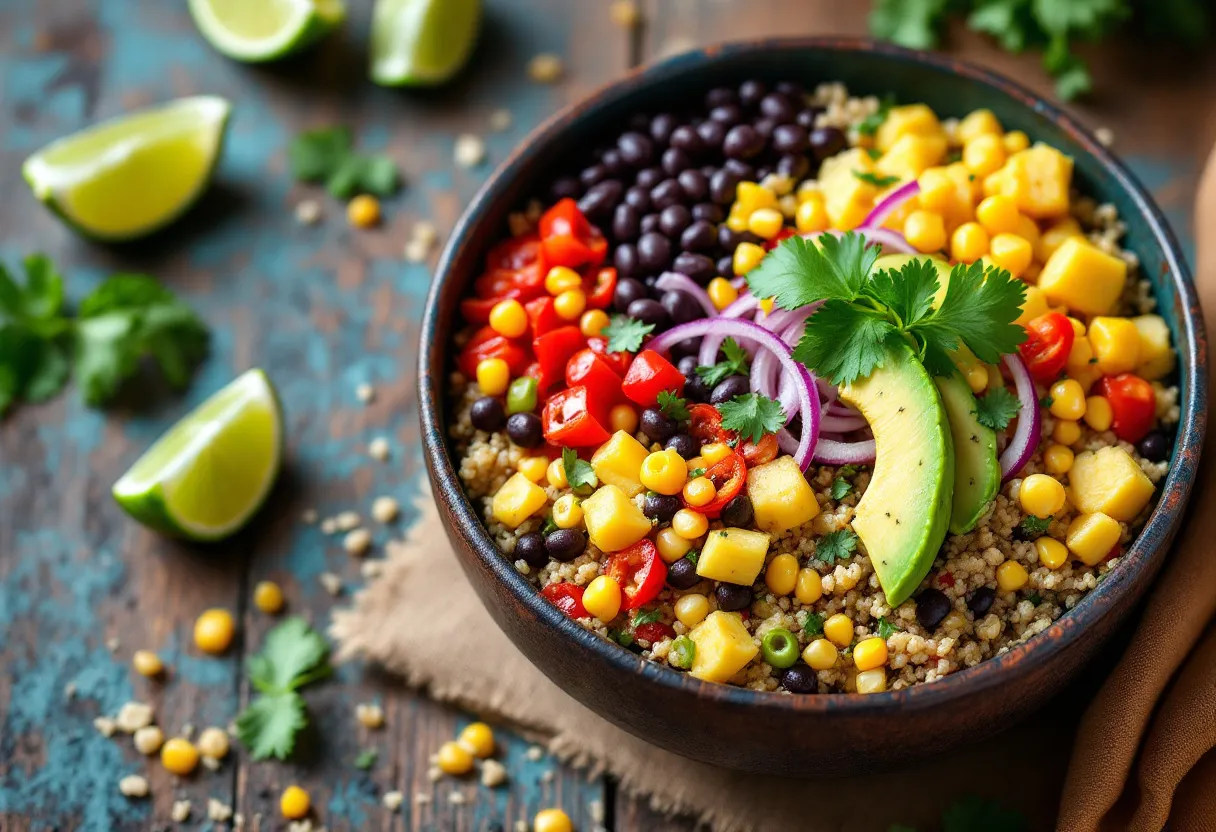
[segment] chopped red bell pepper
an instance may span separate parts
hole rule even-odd
[[[568,582],[547,585],[541,590],[541,594],[568,616],[575,619],[588,617],[588,614],[582,603],[584,588]]]
[[[474,281],[474,291],[478,298],[498,300],[511,297],[524,301],[541,296],[545,293],[544,282],[545,275],[539,262],[516,270],[497,269],[488,271]]]
[[[1067,317],[1057,312],[1049,312],[1032,320],[1025,325],[1029,337],[1018,348],[1033,378],[1043,384],[1054,383],[1064,369],[1075,339],[1075,331]]]
[[[764,243],[763,248],[770,251],[778,246],[784,240],[797,235],[796,229],[788,227],[784,227],[775,236]]]
[[[747,479],[747,467],[743,456],[737,452],[733,452],[709,468],[705,475],[715,486],[717,490],[714,500],[707,504],[699,507],[686,503],[689,508],[711,518],[717,518],[727,503],[740,493]]]
[[[665,638],[671,638],[675,635],[674,630],[670,625],[659,622],[648,622],[639,625],[633,628],[633,634],[635,639],[644,640],[653,644],[657,643]]]
[[[776,435],[770,433],[763,436],[759,443],[754,443],[749,439],[745,439],[739,443],[738,450],[742,455],[748,467],[755,467],[771,461],[776,458],[778,451],[778,444]]]
[[[625,610],[634,610],[655,599],[664,586],[667,574],[667,566],[659,556],[655,544],[650,540],[644,538],[633,545],[610,556],[605,566],[605,574],[612,578],[622,587],[623,597],[621,608]]]
[[[549,398],[542,411],[542,425],[545,439],[553,445],[572,447],[597,446],[607,441],[611,436],[604,426],[606,415],[599,418],[591,412],[588,389],[580,385],[560,391]]]
[[[607,348],[608,338],[601,336],[592,336],[587,339],[589,348],[601,356],[618,375],[623,378],[628,371],[633,357],[627,352],[622,351],[614,352],[609,352]]]
[[[574,354],[567,363],[565,371],[565,381],[568,386],[584,385],[596,397],[606,401],[609,408],[622,401],[621,379],[603,358],[589,348],[585,348]]]
[[[721,427],[722,418],[720,413],[713,405],[705,404],[695,404],[689,407],[690,419],[689,433],[703,444],[729,441],[735,438],[734,432]]]
[[[587,265],[594,269],[602,263],[607,251],[607,241],[596,227],[590,224],[573,199],[565,197],[543,214],[539,223],[542,258],[548,266],[564,266],[575,268]]]
[[[499,334],[487,325],[479,329],[472,337],[461,352],[458,362],[459,370],[470,379],[475,377],[478,363],[486,358],[500,358],[507,362],[512,378],[523,373],[532,359],[526,346],[515,339],[509,339]]]
[[[555,308],[554,299],[550,296],[544,296],[527,302],[524,306],[528,317],[532,334],[534,338],[544,335],[563,325],[564,321],[558,315]]]
[[[646,349],[641,351],[633,360],[623,382],[622,390],[629,399],[644,407],[654,407],[657,403],[658,392],[671,391],[678,395],[682,393],[686,379],[677,367],[655,351]]]
[[[1094,393],[1105,397],[1111,405],[1112,417],[1111,428],[1119,439],[1133,444],[1140,441],[1152,429],[1156,414],[1156,397],[1150,383],[1130,372],[1113,376],[1105,376],[1098,381],[1094,388]]]
[[[466,298],[461,301],[460,307],[462,316],[467,323],[484,325],[488,323],[490,314],[493,308],[500,300],[499,298]]]
[[[540,366],[539,387],[543,392],[563,378],[566,364],[575,352],[583,348],[586,342],[578,327],[568,325],[556,328],[533,339],[532,346],[536,359]]]
[[[955,586],[955,579],[951,572],[943,572],[938,574],[937,580],[940,585],[948,588]]]
[[[536,233],[506,239],[494,246],[487,255],[486,266],[488,271],[499,270],[515,271],[534,264],[542,262],[542,250],[540,238]]]
[[[594,281],[589,278],[585,280],[586,285],[587,307],[593,309],[606,309],[612,304],[618,280],[617,269],[608,266],[595,272]]]

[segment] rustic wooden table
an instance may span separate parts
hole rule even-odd
[[[182,4],[139,0],[60,0],[55,3],[0,2],[0,257],[8,262],[44,250],[60,265],[75,298],[117,269],[155,274],[199,309],[215,331],[213,353],[184,397],[141,388],[105,413],[84,408],[73,390],[40,407],[25,406],[0,424],[0,830],[51,829],[136,830],[167,826],[173,801],[191,799],[196,829],[210,797],[277,829],[277,794],[291,781],[310,788],[318,820],[330,829],[506,830],[545,806],[560,805],[588,832],[599,803],[607,827],[619,830],[688,830],[690,822],[662,820],[606,782],[529,755],[527,742],[502,734],[510,785],[496,789],[427,781],[427,757],[468,718],[409,692],[371,668],[350,665],[306,696],[316,726],[293,764],[251,763],[242,753],[180,782],[136,753],[128,740],[102,738],[90,724],[132,698],[151,702],[165,731],[230,722],[250,694],[241,666],[270,623],[248,603],[252,584],[268,577],[285,586],[291,609],[323,627],[336,600],[321,589],[317,576],[330,570],[356,586],[360,569],[335,539],[300,521],[303,510],[367,512],[373,497],[390,493],[408,507],[424,475],[418,451],[414,389],[415,339],[431,269],[402,262],[402,247],[414,222],[427,218],[446,231],[489,169],[545,115],[646,59],[716,40],[769,34],[864,33],[865,4],[818,0],[642,0],[645,24],[631,32],[609,24],[606,0],[489,0],[483,41],[471,67],[453,87],[434,93],[386,91],[366,81],[364,63],[370,0],[354,0],[347,31],[294,60],[266,68],[240,66],[215,53],[197,34]],[[93,246],[74,236],[34,202],[20,178],[20,161],[47,141],[109,115],[172,97],[200,93],[223,94],[236,104],[227,148],[213,188],[185,220],[150,240],[120,247]],[[191,548],[154,536],[128,520],[109,499],[109,486],[156,434],[249,365],[267,368],[282,392],[288,421],[289,465],[274,498],[248,530],[221,546]],[[1216,132],[1216,113],[1197,104],[1216,84],[1216,60],[1153,54],[1129,43],[1096,55],[1103,92],[1082,115],[1115,131],[1120,149],[1157,195],[1185,240],[1197,172]],[[408,184],[377,231],[351,231],[339,203],[289,182],[284,147],[298,129],[334,123],[354,124],[362,146],[389,152],[404,169]],[[202,658],[190,641],[192,619],[209,606],[228,607],[240,618],[241,641],[225,658]],[[1008,58],[963,35],[954,46],[1047,92],[1050,86],[1031,58]],[[536,86],[523,73],[528,58],[543,51],[563,55],[569,74],[556,86]],[[461,131],[487,136],[489,163],[471,171],[452,166],[453,140]],[[154,684],[129,672],[130,654],[143,646],[157,650],[172,670],[166,682]],[[151,797],[133,802],[119,795],[117,781],[131,771],[150,775]],[[357,726],[354,705],[382,702],[388,725],[373,733]],[[320,198],[325,216],[316,228],[298,225],[292,209],[303,198]],[[391,440],[391,461],[375,463],[364,450],[376,435]],[[490,134],[488,114],[504,106],[515,119],[509,131]],[[399,814],[382,809],[379,796],[396,788],[408,797]],[[352,761],[366,747],[380,751],[371,771],[358,771]],[[372,405],[359,403],[354,388],[365,381],[377,389]],[[459,807],[446,798],[455,788],[471,798]],[[377,546],[401,529],[377,529]],[[413,804],[416,792],[433,793],[432,803]]]

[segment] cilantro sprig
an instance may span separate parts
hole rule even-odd
[[[1046,534],[1052,522],[1053,518],[1049,517],[1043,518],[1032,515],[1027,515],[1019,524],[1017,530],[1022,538],[1029,540],[1034,540]]]
[[[579,458],[576,451],[571,448],[563,448],[561,457],[563,469],[570,488],[577,494],[588,494],[598,486],[598,478],[591,464]]]
[[[830,488],[830,492],[832,499],[838,501],[843,499],[851,493],[853,488],[852,484],[847,480],[839,476],[833,480]]]
[[[977,421],[982,425],[994,430],[1002,430],[1007,427],[1010,421],[1017,416],[1021,408],[1021,402],[1016,396],[1003,387],[997,387],[983,396],[976,398],[977,409],[975,413]]]
[[[400,186],[400,175],[396,163],[388,156],[377,154],[360,154],[355,151],[351,130],[343,125],[309,130],[298,134],[288,148],[288,159],[293,177],[299,181],[323,183],[335,198],[346,199],[358,193],[368,193],[381,197],[391,196]]]
[[[721,350],[724,356],[724,360],[713,365],[696,367],[696,371],[701,380],[711,387],[716,385],[731,375],[747,375],[749,371],[749,357],[745,350],[731,337],[727,337],[722,344]]]
[[[825,614],[813,612],[809,613],[803,626],[803,630],[806,635],[813,638],[822,635],[824,631]]]
[[[816,542],[814,558],[829,565],[837,561],[848,557],[857,549],[858,537],[852,530],[842,529],[826,534]]]
[[[610,352],[623,352],[637,353],[641,348],[644,338],[654,330],[655,326],[624,315],[614,315],[607,326],[600,333],[608,339],[606,349]]]
[[[766,434],[778,432],[786,423],[785,413],[779,402],[758,393],[745,393],[718,405],[718,409],[722,417],[722,427],[737,432],[739,436],[757,444]]]
[[[821,300],[793,356],[819,375],[839,385],[867,376],[883,363],[889,349],[904,338],[912,343],[925,367],[934,375],[948,375],[956,369],[949,353],[965,343],[980,360],[995,364],[1003,354],[1012,353],[1026,337],[1025,329],[1015,324],[1025,297],[1024,285],[1004,270],[975,263],[955,265],[942,303],[933,305],[939,284],[936,266],[927,259],[913,259],[899,268],[873,272],[879,251],[860,234],[851,231],[839,238],[827,234],[814,241],[792,236],[780,245],[746,276],[752,293],[761,297],[773,297],[778,307],[793,310]]]
[[[890,638],[896,632],[903,630],[885,617],[880,617],[877,623],[877,635],[884,640]]]
[[[686,400],[672,392],[664,390],[657,393],[657,403],[661,412],[667,417],[676,421],[686,421],[691,417],[688,409]]]
[[[894,184],[900,181],[900,177],[892,175],[885,176],[871,172],[866,172],[854,170],[852,173],[857,179],[880,188],[884,188]]]

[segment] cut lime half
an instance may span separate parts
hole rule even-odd
[[[237,378],[173,426],[113,486],[112,493],[117,502],[137,521],[164,533],[195,540],[219,540],[239,530],[261,506],[276,480],[282,460],[282,422],[278,399],[269,379],[262,370],[252,369]]]
[[[245,62],[265,62],[286,56],[314,43],[344,21],[347,12],[343,0],[189,0],[189,8],[199,30],[214,48],[233,59]]]
[[[53,142],[27,159],[21,169],[36,198],[85,235],[110,242],[141,237],[172,221],[190,207],[207,186],[220,153],[231,105],[224,98],[203,96],[181,99],[101,123]]]
[[[373,13],[370,74],[373,81],[385,86],[431,86],[441,84],[455,75],[466,63],[476,41],[481,18],[481,0],[377,0]]]

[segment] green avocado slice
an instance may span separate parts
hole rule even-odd
[[[997,451],[995,432],[978,421],[976,399],[962,374],[956,370],[950,377],[934,377],[950,424],[955,453],[954,485],[949,530],[951,534],[965,534],[973,529],[999,491],[1001,474]]]

